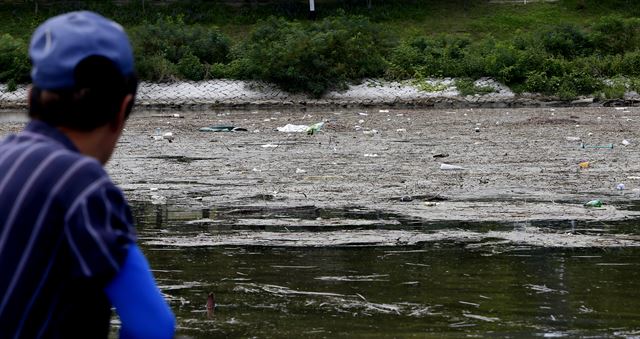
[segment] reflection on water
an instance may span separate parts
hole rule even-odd
[[[496,252],[493,247],[468,248],[455,242],[432,243],[402,247],[297,248],[240,246],[192,247],[143,246],[161,286],[178,318],[179,334],[191,337],[235,336],[276,337],[460,337],[469,335],[496,336],[597,336],[640,336],[640,255],[639,248],[575,249],[550,249],[530,247],[512,247]],[[203,224],[187,224],[189,220],[217,218],[214,210],[168,211],[164,207],[135,205],[134,209],[143,245],[146,237],[160,237],[164,234],[189,233]],[[208,317],[207,298],[211,291],[215,296],[215,308]]]

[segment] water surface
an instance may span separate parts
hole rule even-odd
[[[179,235],[195,236],[204,232],[214,237],[225,222],[188,223],[189,220],[216,219],[216,213],[209,210],[196,211],[159,205],[135,204],[134,208],[143,246],[161,286],[178,318],[180,335],[197,338],[216,337],[455,337],[473,336],[562,337],[636,337],[640,335],[640,255],[640,248],[547,248],[509,245],[473,246],[457,240],[445,240],[400,247],[386,246],[300,247],[280,246],[180,246],[150,245],[148,240]],[[216,305],[213,314],[207,313],[206,300],[209,292],[215,293]],[[628,223],[613,230],[636,228]],[[497,225],[484,226],[491,229],[506,227]],[[446,225],[446,229],[456,229],[455,225]],[[458,225],[462,228],[480,226]],[[385,229],[378,225],[372,229]]]

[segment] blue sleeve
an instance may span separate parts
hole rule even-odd
[[[124,262],[119,272],[106,286],[105,291],[121,320],[120,338],[173,338],[175,330],[175,317],[156,285],[147,261],[142,252],[135,244],[131,244]]]

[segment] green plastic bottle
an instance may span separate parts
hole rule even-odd
[[[603,206],[603,202],[601,200],[597,199],[596,200],[592,200],[584,204],[585,207],[601,207]]]
[[[307,133],[308,135],[312,135],[318,132],[323,127],[324,123],[325,122],[319,122],[308,127],[307,129]]]

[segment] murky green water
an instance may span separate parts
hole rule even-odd
[[[469,336],[526,337],[640,337],[640,248],[575,249],[551,249],[515,246],[470,248],[453,240],[402,247],[341,247],[317,248],[230,246],[199,247],[143,246],[161,286],[178,318],[180,335],[191,337],[463,337]],[[187,220],[213,217],[210,210],[192,211],[140,204],[134,206],[142,244],[148,239],[179,234],[193,235],[221,228],[220,224],[186,224]],[[213,314],[207,314],[206,301],[209,291],[215,294],[216,306]]]

